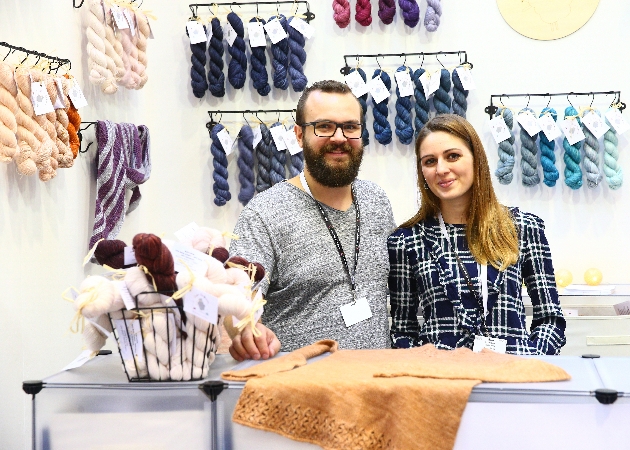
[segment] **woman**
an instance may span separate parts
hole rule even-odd
[[[420,132],[416,144],[418,183],[421,194],[421,208],[415,216],[400,226],[388,239],[390,266],[389,286],[391,306],[393,348],[403,348],[432,343],[438,348],[451,349],[459,347],[479,348],[505,345],[507,353],[528,354],[558,354],[565,341],[565,323],[558,300],[550,250],[544,232],[543,220],[534,215],[500,205],[492,187],[490,172],[483,145],[473,127],[464,119],[455,115],[441,115],[430,120]],[[524,280],[533,305],[533,320],[530,333],[526,331],[525,312],[520,291]],[[420,328],[417,317],[420,308],[425,323]]]

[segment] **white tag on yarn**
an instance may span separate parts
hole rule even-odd
[[[433,94],[434,93],[438,90],[440,86],[441,73],[440,69],[432,74],[430,78],[430,82],[428,87],[429,93],[426,97]]]
[[[216,325],[218,322],[218,309],[219,299],[193,286],[189,292],[184,295],[184,311],[185,311],[208,322]]]
[[[207,36],[206,38],[206,33],[204,29],[202,24],[196,21],[188,21],[186,25],[191,45],[197,44],[202,42],[206,42]]]
[[[235,40],[237,36],[236,32],[231,25],[229,21],[227,21],[223,29],[224,34],[224,38],[228,43],[229,47],[233,46]]]
[[[315,28],[302,19],[296,16],[294,16],[289,23],[289,27],[290,26],[295,29],[299,32],[307,39],[309,39],[313,37],[315,30]]]
[[[124,248],[124,264],[127,265],[133,264],[137,264],[137,261],[135,255],[135,251],[133,247],[127,246],[125,247]]]
[[[231,154],[233,148],[234,140],[229,134],[226,128],[224,128],[216,134],[227,157]]]
[[[77,80],[72,77],[71,82],[72,85],[68,95],[70,98],[75,108],[78,109],[88,105],[87,101],[81,89],[78,84]]]
[[[61,370],[62,372],[65,371],[80,367],[86,363],[93,358],[93,352],[89,349],[83,351],[70,363]]]
[[[127,310],[131,310],[137,307],[136,301],[134,299],[131,295],[126,284],[125,280],[117,280],[112,282],[118,290],[121,296]]]
[[[195,234],[200,227],[193,221],[184,227],[173,233],[180,242],[187,243],[191,242]]]
[[[431,76],[429,72],[425,71],[420,77],[419,79],[421,83],[425,96],[428,99],[431,94],[429,94],[430,82]]]
[[[31,100],[33,107],[35,115],[38,116],[46,114],[50,112],[54,112],[54,108],[49,95],[47,91],[45,86],[40,82],[31,82]]]
[[[506,124],[502,116],[499,115],[495,117],[489,122],[492,134],[497,144],[498,144],[510,138],[511,137],[511,133]]]
[[[471,70],[467,67],[457,67],[455,70],[461,82],[462,86],[466,90],[472,90],[477,89],[473,79]]]
[[[174,261],[174,270],[177,272],[188,272],[188,269],[198,276],[205,276],[208,270],[208,266],[207,261],[210,256],[198,250],[176,241],[164,239],[162,242],[166,245],[172,254]]]
[[[616,133],[620,135],[626,132],[630,127],[628,123],[622,115],[620,110],[616,108],[610,108],[605,114],[605,116],[616,132]]]
[[[349,327],[355,324],[368,319],[372,317],[372,313],[368,301],[367,303],[367,298],[363,297],[356,300],[356,302],[346,304],[340,307],[340,310],[345,323],[346,327]]]
[[[516,117],[517,122],[523,127],[530,137],[535,137],[541,130],[541,129],[535,116],[531,112],[527,111],[522,111],[517,114]]]
[[[272,43],[276,44],[288,36],[278,19],[273,20],[268,22],[264,25],[264,29],[265,29]]]
[[[554,120],[551,114],[544,114],[537,119],[541,130],[549,141],[552,141],[561,136],[562,136],[562,133],[556,122]]]
[[[582,117],[582,122],[591,132],[595,136],[597,140],[606,133],[610,128],[602,119],[599,115],[592,111]]]
[[[123,14],[129,26],[131,33],[131,35],[135,37],[136,32],[135,21],[135,15],[131,10],[127,8],[123,8]]]
[[[147,24],[149,28],[149,34],[148,39],[154,39],[154,35],[152,29],[149,19],[147,17]]]
[[[287,146],[284,141],[284,137],[286,130],[282,124],[271,127],[269,130],[272,136],[274,142],[278,151],[286,150]]]
[[[258,127],[254,127],[252,128],[253,136],[253,147],[256,148],[258,144],[262,139],[262,132],[259,126]]]
[[[295,155],[302,152],[302,147],[300,147],[293,129],[289,129],[291,130],[286,130],[283,136],[283,140],[286,145],[288,150],[291,155]]]
[[[248,36],[250,44],[250,47],[266,47],[266,40],[264,28],[262,22],[258,21],[248,22]]]
[[[566,119],[562,121],[561,120],[560,125],[567,140],[570,145],[573,145],[585,139],[585,136],[577,120],[575,119]]]
[[[108,338],[110,337],[111,333],[110,331],[104,328],[95,321],[86,317],[85,316],[86,321],[90,323],[102,334]]]
[[[65,102],[65,96],[63,92],[63,83],[61,78],[56,78],[54,79],[55,83],[57,92],[57,97],[55,102],[53,106],[55,110],[56,109],[63,109],[66,107]]]
[[[413,96],[414,92],[414,88],[408,69],[403,71],[395,72],[395,77],[398,89],[401,97]]]
[[[369,91],[373,99],[376,103],[380,103],[389,97],[390,93],[383,82],[380,77],[376,77],[371,79],[368,85]]]
[[[130,27],[126,19],[123,11],[118,5],[112,4],[111,7],[111,13],[117,28],[122,30]]]
[[[352,92],[357,98],[363,96],[369,92],[369,88],[359,73],[356,70],[344,76],[344,82],[348,85]]]
[[[118,337],[118,343],[122,360],[132,360],[135,358],[140,362],[144,362],[143,345],[143,341],[141,332],[140,321],[136,319],[120,319],[116,320],[113,320]]]
[[[506,350],[507,341],[504,339],[488,337],[476,335],[473,346],[473,352],[480,352],[485,348],[495,352],[505,354]]]

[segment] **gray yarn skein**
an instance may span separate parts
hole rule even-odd
[[[540,175],[538,169],[538,165],[537,158],[538,148],[536,144],[538,133],[534,136],[530,136],[528,132],[519,123],[520,127],[521,155],[521,160],[522,182],[523,186],[534,186],[540,183]],[[533,110],[529,108],[525,108],[520,111],[534,114]]]
[[[271,182],[270,173],[271,169],[272,147],[273,142],[271,134],[265,124],[261,123],[260,128],[262,139],[256,146],[257,166],[256,191],[258,193],[262,192],[271,187]]]
[[[583,164],[586,173],[587,185],[590,189],[597,187],[602,179],[602,176],[599,167],[599,141],[582,121],[582,129],[586,137],[583,144],[584,156]],[[598,111],[595,111],[597,115],[600,115]]]
[[[495,174],[500,184],[509,185],[513,179],[513,170],[515,162],[515,155],[514,144],[515,138],[512,132],[513,124],[513,113],[507,108],[500,107],[496,112],[495,116],[503,115],[503,118],[510,132],[510,138],[501,142],[498,147],[499,159],[498,166],[495,172]]]

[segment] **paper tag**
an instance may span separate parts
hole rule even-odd
[[[193,286],[189,292],[184,297],[184,311],[194,315],[208,322],[216,325],[218,322],[218,307],[219,299]]]
[[[431,77],[430,79],[429,90],[429,94],[425,96],[427,97],[433,94],[434,92],[438,90],[440,86],[441,72],[441,71],[437,70],[439,71],[434,72]]]
[[[299,144],[295,135],[294,131],[292,130],[286,130],[283,136],[283,140],[286,145],[288,150],[291,155],[295,155],[303,151]]]
[[[270,128],[269,130],[272,135],[272,137],[278,151],[286,150],[287,147],[283,139],[285,134],[286,130],[283,125],[277,125]]]
[[[256,312],[254,315],[254,322],[258,322],[264,311],[264,306],[261,306]],[[255,293],[253,300],[254,303],[258,301],[262,298],[262,292],[258,289]]]
[[[234,143],[234,139],[230,135],[226,128],[224,128],[216,134],[222,146],[227,157],[232,153]]]
[[[510,138],[511,136],[511,132],[508,128],[502,116],[500,114],[489,121],[492,134],[495,140],[498,144]]]
[[[135,255],[135,251],[133,247],[127,246],[125,247],[124,248],[124,265],[137,264],[137,261]]]
[[[366,298],[363,297],[356,300],[356,302],[347,304],[340,307],[340,308],[346,327],[349,327],[364,320],[368,319],[372,317],[372,313],[369,305]]]
[[[429,93],[429,89],[431,84],[430,82],[431,76],[429,72],[425,71],[420,77],[419,79],[421,82],[424,93],[427,100],[432,93],[433,92]]]
[[[104,328],[95,321],[90,319],[86,317],[85,319],[90,323],[96,328],[97,328],[99,332],[100,332],[108,338],[110,337],[111,333],[110,331]]]
[[[130,27],[125,17],[123,10],[116,4],[111,5],[111,10],[112,16],[116,25],[118,29],[126,29]]]
[[[566,119],[562,121],[561,120],[560,125],[569,144],[572,145],[585,139],[585,136],[577,120],[575,119]]]
[[[66,107],[65,102],[65,96],[63,92],[62,78],[54,78],[57,90],[57,98],[54,104],[54,109],[63,109]]]
[[[253,147],[255,148],[262,139],[262,133],[260,127],[254,127],[253,129],[252,127],[253,137]]]
[[[605,114],[605,116],[616,132],[616,133],[620,135],[626,132],[630,127],[628,123],[617,108],[610,108]]]
[[[606,133],[610,128],[602,119],[599,115],[592,111],[582,117],[582,123],[589,129],[596,139],[598,139]]]
[[[40,82],[31,82],[31,100],[36,117],[50,112],[54,112],[54,108],[45,86]]]
[[[133,297],[132,297],[124,280],[117,280],[112,282],[117,288],[121,296],[127,310],[131,310],[137,307],[136,303]]]
[[[517,113],[516,118],[517,122],[521,125],[530,136],[531,137],[535,137],[541,130],[541,129],[535,116],[529,111],[524,111]]]
[[[91,350],[85,350],[80,353],[78,357],[62,369],[61,371],[65,371],[80,367],[93,358]]]
[[[205,276],[208,270],[208,260],[211,256],[181,243],[170,240],[163,240],[162,242],[168,247],[172,254],[174,261],[174,268],[176,272],[187,272],[189,268],[195,275],[201,276]]]
[[[123,360],[132,360],[135,358],[140,362],[144,362],[143,345],[143,341],[141,332],[140,321],[136,319],[120,319],[118,320],[113,320],[115,328],[117,332],[119,349]]]
[[[127,8],[123,8],[123,13],[126,20],[129,25],[130,30],[132,36],[135,36],[136,32],[135,21],[135,16],[131,10]]]
[[[269,22],[264,25],[264,29],[265,29],[272,43],[276,44],[288,36],[278,19],[275,19]]]
[[[236,32],[231,25],[229,21],[227,21],[223,29],[224,34],[224,38],[228,43],[230,47],[234,45],[233,44],[237,36]]]
[[[305,21],[298,17],[294,16],[289,23],[289,25],[301,33],[305,38],[310,39],[314,34],[315,28],[309,24]]]
[[[414,93],[414,89],[412,81],[408,71],[404,69],[404,71],[395,72],[395,77],[396,81],[399,91],[400,96],[403,97],[412,96]]]
[[[191,242],[196,232],[198,231],[199,227],[195,222],[192,222],[175,232],[174,234],[180,242],[184,242],[187,243]]]
[[[546,137],[550,141],[552,141],[561,136],[562,136],[562,132],[553,118],[550,114],[544,114],[537,119],[539,126]]]
[[[630,315],[630,301],[624,301],[626,302],[619,303],[614,305],[614,308],[617,315]]]
[[[197,44],[202,42],[206,42],[207,38],[205,31],[202,24],[196,21],[188,21],[186,25],[188,33],[190,40],[190,44]]]
[[[257,21],[253,21],[248,23],[248,36],[250,44],[250,47],[266,47],[266,40],[265,33],[262,22]]]
[[[78,109],[88,105],[87,101],[81,89],[78,84],[77,80],[74,78],[72,78],[72,84],[71,88],[69,92],[69,96],[75,108]]]
[[[472,90],[477,89],[473,79],[471,70],[467,67],[458,67],[455,69],[458,75],[464,90]]]
[[[506,349],[507,341],[504,339],[481,336],[476,335],[475,338],[473,348],[473,352],[479,352],[485,348],[492,351],[499,353],[505,353]]]
[[[148,39],[154,39],[154,35],[152,29],[149,19],[147,17],[147,24],[149,28],[149,35]]]
[[[363,96],[369,92],[369,88],[359,73],[356,70],[344,76],[344,82],[348,85],[352,92],[357,98]]]
[[[383,82],[380,77],[376,77],[371,79],[368,85],[369,91],[371,94],[373,99],[376,103],[380,103],[389,97],[390,93]]]

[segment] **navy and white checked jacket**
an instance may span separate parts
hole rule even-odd
[[[410,227],[398,229],[387,239],[390,263],[389,284],[392,320],[391,335],[393,348],[406,348],[432,343],[438,348],[449,349],[460,347],[472,348],[475,334],[480,327],[477,298],[471,292],[452,250],[455,239],[458,253],[470,276],[472,284],[481,298],[481,291],[478,266],[468,248],[465,236],[465,225],[446,225],[450,243],[443,237],[439,223],[436,217]],[[565,321],[559,304],[550,250],[544,231],[544,224],[540,217],[511,208],[519,233],[520,248],[518,262],[501,272],[488,264],[488,312],[486,324],[490,336],[507,339],[507,353],[526,354],[558,354],[565,343]],[[526,332],[525,314],[521,287],[524,281],[533,305],[533,320],[530,334]],[[417,317],[420,308],[425,323],[420,327]]]

